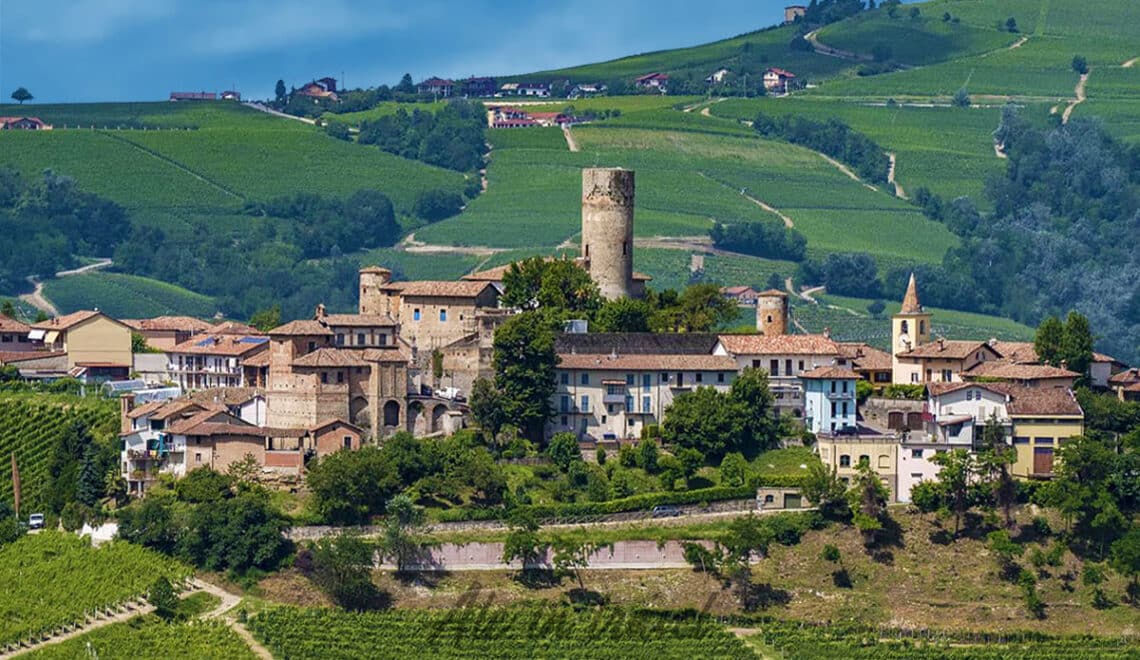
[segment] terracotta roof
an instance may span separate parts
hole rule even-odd
[[[387,314],[326,314],[321,320],[329,326],[360,327],[378,327],[395,326],[396,322]]]
[[[991,339],[988,344],[1006,360],[1015,363],[1036,363],[1039,361],[1033,342],[1022,342],[1004,341]]]
[[[980,388],[1007,397],[1007,411],[1012,416],[1042,416],[1046,415],[1083,416],[1083,411],[1070,390],[1066,388],[1054,387],[1033,387],[1012,383],[989,383],[959,382],[957,383],[932,383],[927,385],[928,392],[933,396],[938,396],[968,388]]]
[[[1114,375],[1108,379],[1108,383],[1117,386],[1128,386],[1133,384],[1140,383],[1140,368],[1131,368]]]
[[[342,419],[336,418],[332,419],[326,420],[310,428],[309,431],[315,433],[328,427],[338,424],[349,428],[359,433],[364,433],[362,428]]]
[[[776,67],[772,67],[767,70],[767,72],[774,73],[778,75],[784,77],[793,78],[796,76],[792,72]]]
[[[826,366],[816,368],[800,374],[799,378],[804,379],[839,379],[856,380],[862,378],[853,370],[843,367]]]
[[[269,339],[265,337],[251,337],[231,335],[199,335],[168,349],[165,353],[172,354],[184,354],[240,357],[265,350],[269,344]]]
[[[982,362],[962,374],[963,377],[986,378],[998,378],[1012,380],[1070,379],[1078,378],[1080,374],[1072,371],[1047,365],[1031,364],[1017,364],[1000,361]]]
[[[201,435],[205,436],[226,435],[265,436],[265,429],[249,424],[226,412],[215,410],[205,410],[186,419],[180,420],[167,428],[167,432],[174,435]]]
[[[864,343],[848,342],[850,343],[839,343],[840,356],[851,359],[857,369],[876,371],[887,371],[893,368],[892,360],[890,354]]]
[[[1111,356],[1104,354],[1094,352],[1092,361],[1095,363],[1111,363],[1123,366],[1127,364]]]
[[[215,325],[208,331],[214,334],[224,334],[250,336],[261,336],[265,334],[256,328],[246,324],[234,321],[227,321],[222,323]]]
[[[293,366],[304,367],[345,367],[366,366],[362,349],[328,348],[320,348],[293,360]]]
[[[900,312],[902,314],[918,314],[924,312],[918,297],[916,279],[913,271],[910,276],[907,288],[905,293]]]
[[[366,362],[389,363],[407,363],[411,361],[411,355],[404,345],[394,345],[386,348],[373,348],[365,349],[363,353],[363,358]]]
[[[156,400],[138,406],[134,408],[125,415],[132,420],[139,417],[145,416],[167,404],[169,402],[165,400]]]
[[[487,281],[479,281],[461,280],[459,281],[409,281],[388,283],[381,288],[397,291],[403,296],[440,297],[475,298],[492,285]]]
[[[593,354],[564,354],[558,354],[561,361],[557,368],[562,369],[578,369],[627,371],[646,370],[675,371],[736,371],[736,361],[728,356],[666,354],[662,355],[646,354],[619,355]]]
[[[262,351],[243,359],[242,365],[246,367],[251,367],[260,368],[269,366],[270,358],[270,351]]]
[[[734,286],[726,286],[720,288],[720,293],[728,295],[739,295],[751,291],[755,294],[756,292],[752,290],[752,287],[745,285],[738,285]]]
[[[148,319],[122,319],[123,323],[138,331],[164,331],[203,332],[211,330],[215,327],[202,320],[187,316],[162,316]]]
[[[719,335],[720,344],[730,353],[738,355],[839,355],[839,347],[836,342],[825,336],[812,334],[798,335],[762,335],[758,334],[732,335]]]
[[[35,351],[0,351],[0,364],[11,364],[43,359],[65,357],[67,353],[63,352]]]
[[[945,340],[939,339],[923,345],[904,353],[900,353],[898,357],[914,358],[965,359],[977,351],[984,350],[992,352],[1001,357],[1001,355],[986,342],[971,340]]]
[[[33,324],[30,328],[49,330],[66,330],[97,316],[101,316],[110,317],[97,310],[82,310],[42,322]]]
[[[158,420],[166,420],[176,416],[187,414],[193,415],[205,410],[210,409],[216,410],[219,409],[186,399],[176,399],[162,402],[163,405],[149,412],[151,417]]]
[[[2,314],[0,314],[0,331],[12,333],[25,333],[29,332],[31,327],[17,320]]]
[[[311,335],[320,336],[330,336],[334,334],[328,327],[318,321],[312,320],[295,320],[268,331],[270,336],[307,336]]]
[[[200,390],[188,394],[186,398],[196,403],[205,404],[241,405],[257,397],[265,397],[264,391],[258,388],[248,387],[223,387]]]
[[[589,354],[608,354],[615,353],[621,355],[642,354],[665,355],[712,355],[718,336],[710,333],[560,333],[555,337],[555,352],[560,353]]]

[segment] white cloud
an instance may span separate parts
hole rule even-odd
[[[33,42],[66,46],[83,45],[102,41],[123,30],[170,16],[177,10],[177,0],[75,0],[60,2],[56,0],[43,0],[31,3],[4,2],[2,31]]]

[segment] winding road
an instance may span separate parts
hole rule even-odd
[[[889,160],[888,183],[892,185],[894,189],[896,197],[905,200],[909,199],[901,185],[897,182],[895,177],[896,167],[896,154],[893,152],[885,152]]]
[[[1084,73],[1081,76],[1074,90],[1075,95],[1075,99],[1069,102],[1062,114],[1062,124],[1068,123],[1072,112],[1076,106],[1082,103],[1086,100],[1086,86],[1090,73]]]
[[[25,279],[34,286],[33,292],[28,294],[21,294],[18,299],[52,317],[60,316],[59,310],[43,295],[44,283],[34,276],[30,276]],[[59,278],[83,274],[111,266],[114,261],[104,258],[79,268],[55,272],[54,277]]]

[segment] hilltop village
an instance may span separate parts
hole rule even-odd
[[[503,304],[504,282],[519,264],[471,273],[456,281],[393,281],[391,271],[378,264],[359,270],[359,311],[329,314],[318,300],[312,318],[291,321],[263,332],[238,322],[214,324],[188,317],[115,319],[97,310],[81,311],[30,325],[0,316],[3,343],[0,365],[32,382],[68,377],[117,395],[121,404],[121,472],[131,494],[140,497],[161,474],[183,477],[200,466],[225,471],[250,457],[268,477],[296,481],[311,460],[385,440],[401,430],[419,437],[448,435],[475,424],[469,399],[478,382],[496,379],[496,330],[522,310]],[[571,433],[583,450],[616,450],[647,438],[656,443],[676,401],[705,387],[725,394],[746,370],[763,370],[773,400],[770,415],[791,420],[798,431],[779,441],[799,445],[805,432],[821,461],[848,482],[864,464],[876,471],[892,501],[908,502],[915,485],[938,477],[934,456],[955,449],[978,450],[988,420],[1000,424],[1016,454],[1011,473],[1023,479],[1048,479],[1053,473],[1055,452],[1068,439],[1083,434],[1084,413],[1072,392],[1078,378],[1123,400],[1140,400],[1140,374],[1109,356],[1094,353],[1086,374],[1044,363],[1031,344],[988,339],[948,340],[933,335],[933,316],[921,303],[920,284],[912,275],[899,311],[890,318],[892,350],[888,353],[864,343],[835,341],[830,334],[794,334],[787,291],[721,291],[756,316],[753,333],[638,333],[592,332],[585,321],[567,320],[554,342],[555,361],[540,439]],[[582,171],[582,227],[579,257],[567,262],[585,271],[605,300],[645,299],[649,277],[633,271],[634,171],[593,167]],[[796,508],[809,505],[795,490],[758,494],[762,508]]]

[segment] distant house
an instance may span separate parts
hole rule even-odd
[[[177,384],[185,391],[219,387],[243,387],[250,384],[246,382],[246,371],[243,367],[243,361],[269,348],[269,338],[263,336],[215,335],[192,336],[186,341],[166,349],[169,379]]]
[[[731,286],[721,287],[720,292],[726,298],[742,305],[756,305],[758,293],[752,287],[744,285],[738,286]]]
[[[784,94],[788,93],[790,81],[794,80],[796,76],[791,72],[775,67],[771,67],[765,73],[763,79],[764,86],[767,91],[780,93]]]
[[[721,67],[704,79],[707,84],[720,84],[730,72],[727,68]]]
[[[335,79],[330,87],[320,81],[313,81],[304,85],[294,93],[298,95],[318,99],[327,99],[338,102],[339,98],[335,90]],[[328,81],[334,79],[328,78],[323,78],[322,81]]]
[[[517,91],[517,96],[523,96],[540,97],[545,98],[550,96],[550,87],[547,83],[537,82],[523,82],[518,84]]]
[[[0,117],[0,130],[51,130],[53,126],[36,117]]]
[[[664,91],[668,85],[669,76],[665,74],[655,72],[635,78],[635,85],[642,88],[655,88]]]
[[[337,85],[337,79],[330,77],[324,77],[315,81],[315,82],[323,87],[327,92],[335,93],[339,91]]]
[[[217,100],[217,94],[214,92],[171,92],[169,100],[173,102],[182,101],[210,101]]]
[[[241,101],[241,96],[240,92],[231,90],[221,92],[221,99],[226,100]]]
[[[497,82],[495,78],[487,77],[471,77],[461,82],[461,94],[466,97],[473,98],[493,97],[497,90]]]
[[[455,85],[454,81],[443,79],[436,77],[432,77],[421,82],[417,87],[418,92],[422,94],[445,98],[452,96]]]
[[[608,88],[604,83],[579,83],[572,88],[569,94],[569,98],[573,99],[584,98],[588,98],[605,94]]]
[[[785,24],[795,23],[796,20],[804,17],[806,12],[806,7],[802,5],[790,5],[785,7],[784,14],[784,20]]]
[[[210,331],[213,327],[209,323],[195,318],[184,316],[162,316],[157,318],[139,319],[122,319],[123,323],[127,325],[135,332],[143,336],[148,346],[155,349],[167,349],[189,340],[192,336]]]

